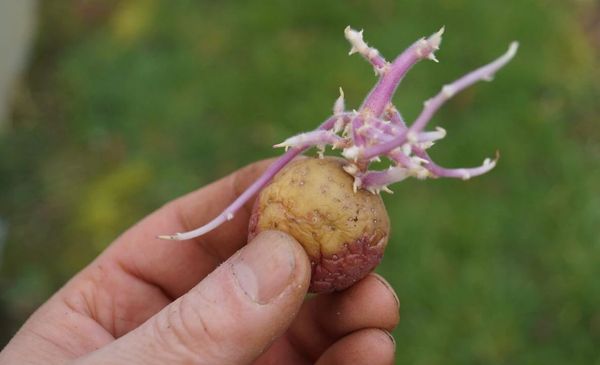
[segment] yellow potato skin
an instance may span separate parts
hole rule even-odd
[[[350,256],[350,251],[356,253],[355,246],[369,245],[368,250],[380,252],[378,259],[368,258],[358,271],[368,270],[365,275],[377,265],[387,243],[390,228],[389,219],[382,200],[380,196],[363,190],[353,191],[353,178],[342,169],[347,160],[339,158],[328,157],[322,158],[302,158],[294,160],[278,173],[270,184],[262,190],[256,201],[250,224],[249,238],[261,231],[274,229],[287,232],[302,244],[314,265],[319,265],[322,260],[339,261],[338,256]],[[353,266],[354,258],[349,262],[340,261],[340,270],[346,270],[355,276],[359,274]]]

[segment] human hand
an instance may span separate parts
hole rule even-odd
[[[157,240],[155,235],[172,231],[184,231],[205,222],[217,214],[259,176],[270,161],[262,161],[240,170],[227,177],[172,202],[150,215],[119,237],[100,256],[73,278],[34,313],[0,354],[0,364],[178,364],[392,364],[395,344],[387,331],[395,327],[399,319],[399,301],[387,281],[374,273],[345,291],[306,298],[311,265],[301,246],[292,237],[280,232],[264,232],[245,246],[250,207],[241,210],[234,219],[213,232],[191,241],[171,242]]]

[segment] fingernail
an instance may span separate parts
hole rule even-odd
[[[396,342],[392,334],[386,330],[382,330],[388,337],[394,346],[395,349],[396,346]]]
[[[395,291],[392,287],[387,281],[387,280],[380,275],[376,273],[371,273],[374,277],[388,289],[393,296],[396,302],[398,308],[400,308],[400,301]]]
[[[248,245],[244,247],[233,261],[232,270],[238,285],[251,300],[260,304],[267,304],[277,297],[290,285],[295,266],[295,257],[290,237],[283,233],[272,231],[264,231],[257,236]]]

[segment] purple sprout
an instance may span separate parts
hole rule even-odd
[[[444,28],[427,38],[423,38],[415,42],[390,63],[382,57],[377,49],[368,46],[363,39],[363,32],[346,27],[345,36],[352,46],[349,54],[358,53],[371,63],[379,79],[358,110],[346,111],[343,92],[340,87],[340,96],[334,103],[333,114],[315,130],[293,136],[273,147],[285,147],[286,152],[278,159],[245,191],[220,214],[207,224],[189,232],[158,236],[162,239],[184,240],[201,236],[233,218],[236,212],[258,192],[287,164],[298,155],[312,147],[317,147],[321,158],[326,145],[342,150],[342,154],[350,163],[344,167],[345,171],[354,177],[354,190],[365,189],[377,195],[381,191],[390,192],[389,185],[411,177],[422,179],[442,177],[466,179],[486,173],[495,167],[497,159],[485,159],[482,165],[476,167],[451,169],[442,167],[434,163],[426,151],[436,141],[445,137],[446,131],[439,127],[434,131],[424,131],[427,125],[436,112],[446,101],[459,92],[479,81],[491,81],[494,74],[515,56],[518,46],[518,42],[512,42],[504,54],[492,62],[479,68],[444,86],[438,94],[425,102],[421,113],[411,125],[407,126],[401,115],[392,103],[392,98],[398,86],[411,67],[419,61],[426,59],[438,62],[434,53],[439,49]],[[378,161],[385,156],[391,163],[390,167],[382,171],[368,170],[371,162]]]

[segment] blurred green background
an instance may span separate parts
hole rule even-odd
[[[600,5],[597,1],[537,0],[483,1],[473,0],[391,1],[161,1],[157,0],[101,1],[52,0],[38,3],[36,35],[24,73],[12,90],[7,116],[0,122],[0,345],[4,344],[36,307],[108,245],[121,231],[167,201],[254,161],[279,154],[269,146],[299,132],[311,129],[329,115],[339,85],[344,88],[348,108],[356,108],[375,81],[371,67],[358,56],[347,57],[349,47],[342,34],[346,24],[365,29],[365,39],[390,59],[418,38],[446,26],[446,34],[438,57],[441,63],[423,62],[410,71],[394,100],[409,122],[418,114],[425,99],[437,93],[441,85],[502,54],[512,39],[521,41],[519,55],[489,83],[481,83],[459,95],[443,108],[432,124],[445,127],[450,135],[430,151],[440,164],[451,166],[476,165],[499,149],[502,158],[491,174],[465,182],[456,180],[407,181],[394,186],[395,194],[384,197],[393,222],[393,236],[379,272],[387,276],[402,300],[402,322],[396,331],[398,364],[600,364],[600,79]]]

